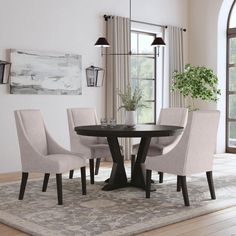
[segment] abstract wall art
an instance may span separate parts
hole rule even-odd
[[[82,95],[82,56],[80,55],[60,53],[42,52],[37,51],[21,50],[11,49],[11,61],[12,65],[11,69],[11,73],[10,92],[14,94],[44,94],[67,95]]]

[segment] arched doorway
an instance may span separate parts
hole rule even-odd
[[[217,151],[218,153],[222,153],[226,151],[227,144],[226,125],[226,119],[227,121],[226,114],[226,97],[227,99],[226,90],[227,85],[226,78],[226,71],[227,65],[226,61],[227,55],[227,33],[226,35],[227,30],[228,18],[233,5],[236,0],[222,0],[222,2],[220,10],[218,15],[217,40],[217,74],[219,79],[219,83],[218,86],[221,90],[221,95],[219,100],[217,103],[217,109],[221,111],[221,117],[218,131],[217,144]]]
[[[228,17],[227,30],[227,43],[226,64],[226,152],[235,153],[236,153],[236,0],[235,0],[231,7],[230,12]]]

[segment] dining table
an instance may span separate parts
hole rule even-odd
[[[183,132],[183,127],[176,126],[156,125],[137,125],[134,127],[130,127],[126,125],[119,125],[114,126],[105,126],[97,125],[79,126],[75,127],[75,131],[78,135],[91,136],[102,137],[106,137],[110,150],[112,158],[113,163],[111,172],[110,177],[107,184],[101,190],[108,191],[129,186],[139,187],[140,188],[145,189],[145,178],[143,170],[145,166],[145,161],[147,156],[148,150],[152,137],[163,137],[179,135]],[[133,168],[130,181],[128,181],[125,169],[124,162],[124,158],[121,151],[119,143],[118,138],[141,138],[137,155]]]

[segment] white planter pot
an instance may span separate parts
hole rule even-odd
[[[137,123],[137,115],[136,111],[126,111],[125,118],[125,124],[129,127],[135,127]]]

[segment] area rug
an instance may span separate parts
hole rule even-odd
[[[41,192],[42,184],[42,180],[35,180],[29,181],[26,189],[24,201],[18,201],[19,182],[3,184],[0,185],[0,222],[4,223],[28,233],[32,235],[51,236],[93,236],[97,235],[101,236],[132,235],[184,220],[219,210],[236,205],[236,157],[223,155],[215,158],[214,163],[214,177],[217,199],[211,201],[205,174],[196,175],[187,179],[191,207],[184,206],[181,192],[176,192],[176,176],[164,175],[164,184],[158,184],[157,180],[154,185],[157,191],[151,193],[151,199],[145,199],[145,192],[140,189],[131,187],[107,192],[101,190],[105,180],[109,175],[110,169],[102,167],[94,185],[87,183],[87,195],[82,196],[79,176],[71,180],[64,176],[63,183],[64,206],[57,206],[57,200],[55,178],[50,179],[48,189],[46,193]],[[154,173],[153,180],[157,179],[158,175]],[[129,167],[126,168],[129,174]]]

